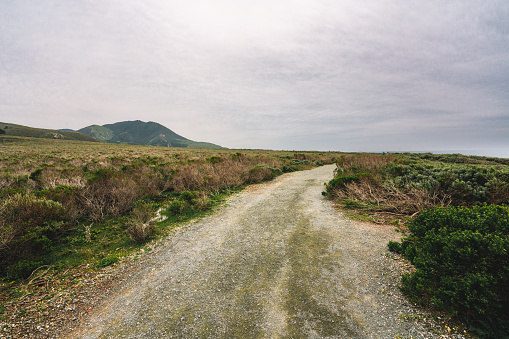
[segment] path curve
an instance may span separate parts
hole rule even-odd
[[[283,175],[271,182],[252,186],[231,198],[225,207],[169,238],[146,263],[143,269],[98,309],[91,312],[88,322],[68,337],[75,338],[357,338],[432,337],[421,324],[405,321],[402,315],[411,314],[413,310],[396,288],[398,277],[394,272],[397,264],[387,254],[387,241],[398,239],[398,234],[391,228],[353,221],[341,216],[321,194],[327,181],[331,179],[334,166],[324,166],[317,169]]]

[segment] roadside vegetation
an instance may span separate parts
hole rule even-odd
[[[467,325],[472,332],[482,337],[502,338],[509,336],[509,214],[509,159],[458,155],[437,155],[427,153],[423,154],[346,154],[339,156],[336,162],[337,167],[334,178],[326,185],[326,193],[355,218],[382,223],[393,223],[406,233],[401,242],[389,242],[389,249],[406,257],[414,267],[413,272],[402,277],[402,289],[412,301],[446,313]]]
[[[178,224],[206,213],[232,192],[246,185],[269,180],[284,173],[307,169],[334,162],[339,153],[319,152],[291,152],[220,149],[216,150],[122,145],[0,136],[0,319],[23,314],[23,309],[18,309],[19,300],[39,299],[54,290],[54,284],[79,284],[80,270],[94,270],[111,265],[140,249],[149,241],[167,233]]]

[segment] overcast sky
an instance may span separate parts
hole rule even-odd
[[[93,124],[104,124],[128,120],[155,121],[192,140],[212,142],[230,148],[257,148],[303,150],[377,151],[406,150],[478,150],[509,157],[509,2],[505,0],[476,1],[336,0],[202,0],[80,0],[0,0],[0,121],[44,128],[80,128]]]

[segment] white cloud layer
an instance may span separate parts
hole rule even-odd
[[[158,122],[191,139],[208,141],[232,148],[269,148],[276,149],[373,151],[392,150],[509,150],[509,3],[505,1],[378,1],[277,0],[244,1],[106,0],[68,1],[2,0],[0,4],[0,121],[47,128],[80,128],[89,125],[136,119]]]

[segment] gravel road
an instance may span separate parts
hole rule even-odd
[[[252,186],[229,199],[228,204],[214,213],[168,238],[144,264],[138,273],[126,282],[97,309],[91,312],[86,323],[67,337],[72,338],[363,338],[430,338],[434,336],[422,322],[414,322],[416,312],[395,287],[399,282],[400,263],[392,259],[386,248],[388,241],[399,239],[399,234],[391,227],[381,226],[349,220],[333,209],[331,202],[322,197],[323,184],[332,178],[333,166],[324,166],[317,169],[283,175],[271,182]]]

